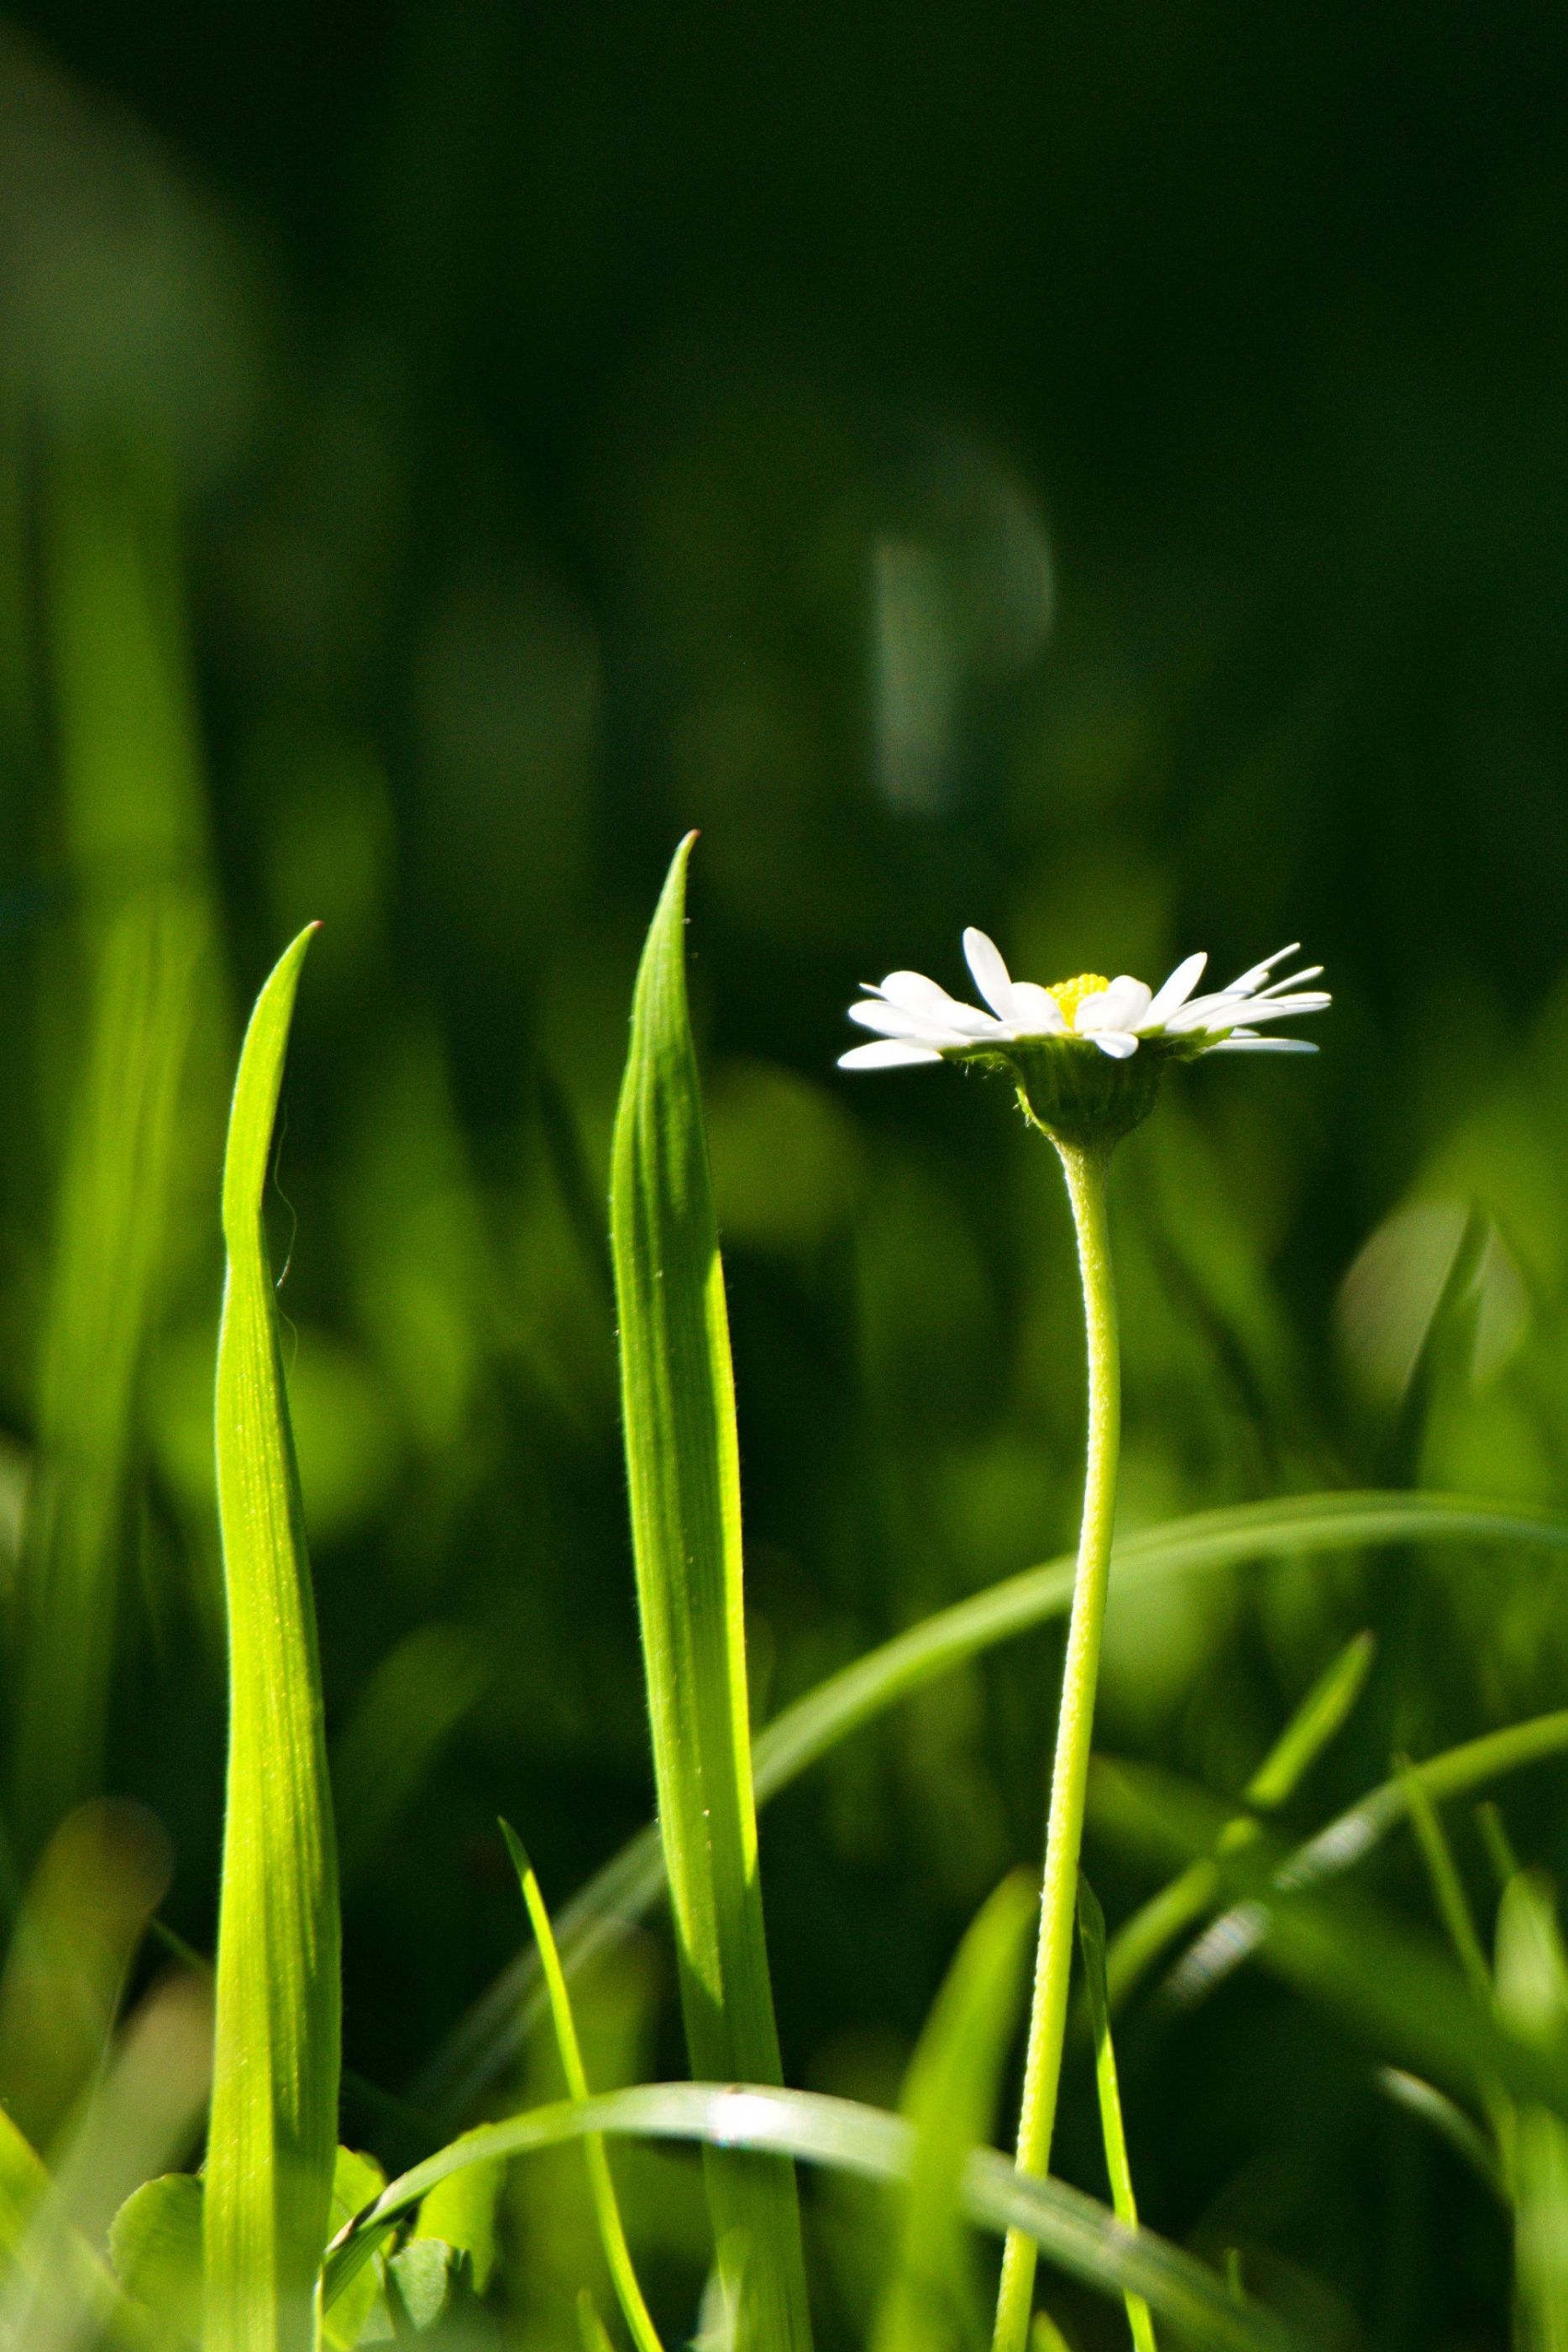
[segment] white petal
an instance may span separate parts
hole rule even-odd
[[[1109,1056],[1119,1060],[1128,1058],[1137,1051],[1139,1040],[1136,1036],[1123,1031],[1112,1030],[1094,1032],[1092,1042]]]
[[[961,1033],[949,1026],[923,1019],[880,1000],[864,1000],[849,1006],[847,1018],[879,1035],[938,1047],[956,1045],[966,1042]]]
[[[1138,1026],[1145,1031],[1157,1026],[1186,1003],[1207,965],[1207,951],[1199,951],[1185,959],[1171,973],[1156,992]]]
[[[1006,1034],[1005,1028],[991,1014],[955,999],[927,977],[909,971],[889,974],[877,991],[873,991],[925,1028],[934,1028],[963,1037],[978,1038]]]
[[[1083,998],[1077,1007],[1073,1025],[1079,1034],[1092,1034],[1103,1030],[1130,1032],[1145,1018],[1153,997],[1147,985],[1125,973],[1113,980],[1108,986]]]
[[[1249,993],[1257,988],[1275,965],[1299,950],[1300,941],[1289,944],[1261,962],[1250,968],[1230,985],[1225,993]]]
[[[879,992],[886,1001],[921,1017],[945,1024],[949,1022],[954,1013],[962,1010],[938,983],[917,972],[901,970],[889,973],[880,984]]]
[[[968,927],[963,933],[964,953],[979,992],[998,1017],[1005,1022],[1012,1018],[1013,984],[1005,961],[992,940],[977,928]]]
[[[1322,1011],[1331,1004],[1332,999],[1326,992],[1307,992],[1291,997],[1253,999],[1236,1010],[1235,1020],[1251,1024]],[[1232,1025],[1222,1022],[1219,1025]]]
[[[1257,992],[1257,1001],[1262,1001],[1270,997],[1299,989],[1303,983],[1320,978],[1324,967],[1320,965],[1306,968],[1284,979],[1271,983],[1270,987]]]
[[[1298,1053],[1315,1054],[1319,1049],[1315,1042],[1292,1038],[1233,1035],[1218,1041],[1208,1050],[1214,1052],[1277,1053]]]
[[[1067,1025],[1060,1005],[1048,990],[1037,983],[1024,982],[1012,984],[1010,1026],[1016,1035],[1052,1035],[1063,1034]]]
[[[1228,990],[1207,993],[1192,999],[1167,1017],[1164,1026],[1169,1034],[1177,1034],[1207,1025],[1217,1018],[1222,1021],[1228,1016],[1239,1020],[1246,1015],[1253,1000]]]
[[[941,1053],[925,1046],[888,1039],[852,1048],[838,1057],[838,1066],[845,1070],[885,1069],[942,1060]]]

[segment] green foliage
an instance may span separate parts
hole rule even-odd
[[[1115,2057],[1111,2035],[1105,1925],[1103,1911],[1087,1880],[1079,1882],[1078,1921],[1087,1990],[1102,2134],[1114,2212],[1124,2224],[1136,2228],[1138,2217],[1124,2128]],[[1157,2352],[1148,2305],[1136,2294],[1126,2296],[1127,2315],[1135,2352]]]
[[[933,2352],[978,2336],[978,2304],[961,2222],[964,2163],[971,2147],[992,2139],[1003,2063],[1016,2027],[1027,1935],[1038,1914],[1038,1895],[1028,1875],[1019,1872],[996,1889],[965,1937],[925,2027],[905,2075],[899,2105],[915,2135],[896,2257],[871,2337],[873,2352]]]
[[[1297,1784],[1341,1727],[1360,1694],[1372,1662],[1373,1643],[1364,1633],[1354,1638],[1312,1686],[1247,1785],[1243,1799],[1251,1812],[1239,1814],[1225,1825],[1221,1843],[1228,1852],[1247,1845],[1258,1832],[1257,1814],[1278,1811],[1294,1792]],[[1219,1880],[1212,1860],[1206,1859],[1192,1864],[1146,1901],[1118,1930],[1106,1954],[1108,2000],[1116,2009],[1167,1946],[1206,1915],[1218,1893]]]
[[[336,2154],[330,2205],[330,2223],[333,2233],[344,2227],[385,2188],[385,2175],[380,2164],[364,2154],[340,2147]],[[367,2263],[322,2317],[321,2336],[328,2352],[350,2352],[359,2342],[378,2293],[380,2267]]]
[[[685,977],[685,888],[690,838],[676,852],[640,967],[614,1142],[612,1216],[628,1477],[661,1835],[675,1925],[688,2051],[699,2075],[780,2081],[758,1875],[743,1615],[739,1475],[727,1318]],[[716,2243],[739,2315],[741,2352],[800,2352],[810,2336],[795,2191],[788,2167],[716,2150],[706,2159]]]
[[[132,2296],[148,2307],[177,2343],[189,2347],[201,2345],[203,2326],[203,2183],[184,2173],[159,2176],[137,2189],[118,2212],[110,2233],[110,2253],[116,2273]]]
[[[312,1596],[279,1353],[277,1316],[262,1220],[264,1189],[296,987],[309,930],[289,947],[258,998],[240,1055],[222,1196],[228,1272],[219,1346],[216,1423],[218,1485],[229,1621],[230,1743],[216,1973],[216,2032],[204,2210],[206,2352],[308,2352],[314,2331],[312,2303],[327,2228],[336,2153],[340,1999],[337,1881]]]
[[[1568,1832],[1568,1007],[1559,658],[1548,614],[1563,467],[1552,299],[1563,177],[1539,11],[1424,21],[1414,82],[1406,43],[1291,3],[1246,26],[1178,11],[1141,53],[1107,16],[1052,21],[1009,0],[977,30],[929,0],[883,45],[778,2],[717,37],[680,8],[661,69],[629,18],[566,27],[415,0],[309,61],[215,19],[194,52],[154,4],[135,54],[46,0],[0,45],[0,2324],[31,2352],[190,2338],[171,2277],[196,2196],[203,2000],[185,1962],[212,1948],[225,1649],[210,1411],[218,1264],[214,1211],[232,970],[256,971],[308,914],[329,917],[292,1066],[267,1216],[308,1511],[341,1832],[353,2064],[340,2126],[315,2103],[315,2201],[332,2129],[376,2157],[339,2156],[329,2226],[461,2125],[549,2095],[540,1974],[518,1931],[497,1807],[537,1838],[560,1910],[585,2080],[663,2071],[677,2028],[657,1831],[621,1843],[649,1810],[604,1205],[626,998],[675,824],[701,821],[706,899],[689,969],[721,1230],[746,1485],[745,1672],[730,1641],[712,1687],[749,1688],[767,1825],[768,1962],[790,2080],[889,2105],[913,2035],[984,1892],[1034,1851],[1040,1696],[1059,1634],[1080,1465],[1067,1235],[1007,1106],[936,1082],[832,1074],[844,995],[905,958],[961,983],[956,939],[978,919],[1017,967],[1158,970],[1190,945],[1219,976],[1304,927],[1339,1001],[1316,1065],[1215,1065],[1131,1140],[1116,1174],[1128,1341],[1124,1538],[1112,1586],[1101,1736],[1181,1834],[1124,1834],[1108,1771],[1088,1864],[1113,1928],[1106,1958],[1140,2189],[1172,2230],[1311,2334],[1392,2345],[1551,2341],[1561,2295],[1560,1968],[1549,1895]],[[322,2333],[538,2352],[625,2328],[602,2291],[572,2138],[508,2179],[504,2158],[453,2170],[402,2212]],[[692,2149],[617,2145],[615,2192],[657,2326],[720,2345],[731,2320]],[[1109,2340],[1122,2329],[1115,2270],[1053,2276],[1039,2342]],[[951,2134],[936,2173],[946,2219],[905,2229],[909,2183],[867,2188],[881,2253],[941,2241],[960,2304]],[[814,2182],[804,2205],[820,2336],[864,2340]],[[246,2041],[278,2093],[329,2071],[330,2028]],[[1070,2051],[1060,2164],[1099,2180],[1091,2073]],[[308,1814],[267,1856],[267,1892],[315,1874]],[[288,113],[288,75],[308,70],[312,100],[258,172],[256,121]],[[1049,259],[1019,299],[1019,221]],[[287,1772],[252,1777],[256,1804],[292,1802]]]
[[[143,1356],[162,1313],[180,1212],[190,1201],[187,1105],[193,1034],[210,1013],[214,974],[204,877],[204,822],[178,606],[176,553],[168,501],[135,467],[89,462],[78,457],[56,463],[47,502],[53,664],[68,851],[80,912],[53,1016],[71,1055],[37,1400],[37,1466],[18,1584],[12,1827],[25,1851],[33,1853],[68,1809],[99,1791]]]
[[[917,2143],[914,2126],[903,2118],[838,2098],[766,2086],[691,2084],[643,2085],[582,2102],[568,2102],[477,2128],[397,2179],[330,2249],[326,2278],[327,2300],[340,2293],[389,2228],[437,2182],[466,2166],[526,2155],[598,2133],[647,2135],[788,2156],[803,2162],[833,2166],[870,2180],[905,2185],[912,2178]],[[1146,2231],[1128,2232],[1108,2210],[1062,2183],[1023,2176],[994,2150],[974,2149],[962,2168],[963,2208],[973,2221],[997,2234],[1020,2230],[1060,2268],[1108,2294],[1142,2294],[1153,2308],[1222,2352],[1284,2352],[1291,2335],[1255,2305],[1238,2301],[1217,2276],[1190,2256]]]
[[[1517,1543],[1552,1552],[1568,1549],[1568,1520],[1542,1514],[1521,1514],[1472,1499],[1393,1493],[1309,1496],[1210,1512],[1122,1538],[1113,1554],[1113,1572],[1119,1595],[1173,1578],[1260,1559],[1293,1559],[1410,1540],[1425,1544]],[[785,1710],[758,1738],[754,1754],[756,1798],[763,1803],[878,1715],[988,1649],[1064,1613],[1071,1597],[1072,1560],[1070,1555],[1021,1572],[931,1615],[837,1672]],[[664,1882],[663,1855],[656,1833],[648,1831],[628,1843],[564,1908],[558,1931],[568,1973],[656,1902]],[[422,2080],[423,2095],[460,2109],[491,2081],[516,2047],[520,2004],[536,1979],[525,1960],[497,1980]],[[1274,1786],[1308,1763],[1312,1738],[1332,1738],[1336,1709],[1353,1704],[1368,1654],[1359,1635],[1312,1691],[1261,1770]],[[1520,1738],[1506,1733],[1496,1749],[1485,1739],[1455,1760],[1456,1786],[1468,1786],[1556,1749],[1567,1716],[1542,1718]],[[1201,1874],[1183,1886],[1176,1932],[1210,1881]],[[1339,1843],[1359,1853],[1360,1816]],[[1390,1798],[1385,1790],[1374,1801],[1380,1835]],[[1168,1939],[1157,1914],[1158,1943]]]
[[[1516,2284],[1522,2352],[1561,2352],[1568,2327],[1568,2115],[1562,2101],[1552,2106],[1527,2100],[1511,2118],[1506,2155],[1516,2215]],[[1550,1890],[1538,1876],[1524,1872],[1505,1887],[1499,1913],[1497,1937],[1497,1996],[1500,2014],[1525,2049],[1540,2053],[1559,2071],[1568,2063],[1568,1967]]]
[[[574,2100],[587,2101],[590,2092],[570,2001],[549,1918],[537,1876],[515,1832],[503,1821],[502,1831],[517,1874],[543,1966],[554,2031],[568,2092]],[[602,2138],[591,2136],[584,2140],[584,2152],[601,2242],[619,2303],[638,2352],[663,2352],[633,2268]]]

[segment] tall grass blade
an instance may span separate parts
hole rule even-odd
[[[17,1690],[12,1766],[16,1842],[33,1853],[67,1810],[101,1787],[107,1702],[115,1638],[122,1526],[134,1454],[138,1378],[183,1194],[180,1097],[212,938],[199,770],[175,577],[174,529],[167,500],[130,466],[59,457],[52,467],[46,507],[49,625],[64,820],[78,922],[55,993],[80,1008],[69,1028],[57,1021],[49,1046],[76,1075],[68,1104],[38,1385],[37,1466],[16,1597]]]
[[[686,2037],[694,2072],[708,2077],[780,2081],[758,1874],[744,1637],[738,1457],[727,1320],[696,1065],[686,1003],[683,929],[689,836],[677,851],[647,940],[633,998],[631,1043],[612,1144],[612,1223],[631,1512],[662,1841],[671,1894]],[[737,2302],[741,2347],[796,2352],[810,2340],[795,2186],[787,2164],[720,2151],[707,2158],[708,2194],[718,2260]]]
[[[547,1907],[535,1872],[514,1830],[503,1820],[501,1829],[517,1876],[543,1966],[555,2034],[569,2095],[574,2100],[587,2101],[591,2095],[567,1986]],[[643,2295],[624,2231],[602,2137],[591,2135],[583,2144],[596,2217],[606,2261],[622,2311],[638,2352],[664,2352]]]
[[[204,2212],[206,2352],[310,2352],[315,2328],[311,2301],[325,2238],[335,2159],[340,2057],[339,1911],[312,1594],[278,1347],[277,1313],[262,1217],[263,1193],[290,1019],[308,929],[287,949],[257,1000],[242,1052],[230,1125],[222,1211],[229,1264],[219,1345],[216,1426],[218,1488],[230,1638],[230,1736],[216,1977],[216,2036]]]
[[[909,2183],[916,2138],[912,2124],[898,2116],[836,2097],[751,2084],[681,2083],[641,2085],[581,2103],[568,2101],[475,2129],[395,2180],[333,2242],[324,2290],[329,2302],[355,2273],[362,2258],[436,2182],[466,2166],[532,2154],[595,2133],[682,2140],[768,2152],[898,2187]],[[1258,2304],[1233,2298],[1223,2280],[1196,2259],[1145,2230],[1128,2231],[1105,2206],[1055,2179],[1024,2176],[998,2151],[976,2148],[965,2159],[961,2182],[964,2209],[977,2225],[998,2236],[1014,2228],[1028,2232],[1052,2263],[1107,2296],[1141,2294],[1157,2315],[1213,2352],[1281,2352],[1299,2340]]]
[[[900,2105],[915,2134],[898,2254],[871,2337],[872,2352],[946,2352],[955,2343],[978,2339],[978,2309],[963,2225],[962,2171],[970,2147],[991,2139],[1001,2071],[1016,2024],[1026,1938],[1038,1911],[1038,1888],[1026,1873],[1004,1879],[969,1927],[926,2022],[906,2074]]]
[[[1095,2056],[1096,2084],[1103,2145],[1113,2210],[1122,2222],[1135,2229],[1138,2217],[1126,2140],[1115,2058],[1111,2034],[1107,1982],[1105,1923],[1101,1906],[1087,1881],[1079,1874],[1078,1919]],[[1125,2299],[1129,2326],[1136,2352],[1157,2352],[1153,2323],[1146,2300],[1132,2293]]]
[[[1118,1540],[1112,1563],[1118,1591],[1266,1559],[1343,1551],[1390,1544],[1496,1543],[1568,1552],[1568,1519],[1463,1496],[1373,1492],[1316,1495],[1208,1511]],[[754,1754],[756,1799],[764,1803],[878,1715],[979,1654],[1065,1613],[1071,1598],[1073,1560],[1066,1555],[1022,1572],[933,1614],[838,1671],[787,1709],[757,1738]],[[417,2101],[448,2115],[461,2114],[504,2069],[539,2011],[538,1967],[530,1952],[500,1974],[413,2087]],[[650,1829],[628,1843],[561,1911],[557,1932],[569,1975],[652,1907],[664,1886],[664,1861],[657,1835]]]

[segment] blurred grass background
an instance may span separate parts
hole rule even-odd
[[[832,1070],[855,982],[908,962],[956,985],[960,927],[980,921],[1028,974],[1163,970],[1197,944],[1228,973],[1299,935],[1338,993],[1313,1066],[1220,1064],[1186,1075],[1117,1166],[1129,1395],[1124,1524],[1280,1490],[1388,1478],[1560,1501],[1568,1444],[1568,829],[1563,753],[1564,20],[1535,0],[1494,8],[952,5],[521,12],[491,0],[127,13],[63,1],[12,10],[0,43],[0,1538],[9,1597],[5,1890],[82,1883],[83,1799],[141,1801],[104,1948],[148,1909],[209,1950],[223,1757],[222,1628],[210,1461],[218,1158],[235,1013],[298,925],[322,917],[291,1058],[273,1221],[316,1565],[346,1878],[348,2063],[398,2095],[521,1938],[497,1811],[517,1821],[556,1903],[647,1816],[650,1785],[617,1423],[602,1199],[634,955],[674,838],[696,823],[692,968],[733,1297],[758,1714],[894,1629],[1070,1538],[1079,1472],[1080,1311],[1057,1173],[999,1095],[922,1074],[856,1084]],[[1239,1981],[1197,2021],[1132,2035],[1123,2064],[1142,2205],[1153,2225],[1204,2247],[1268,2242],[1383,2343],[1488,2342],[1504,2233],[1415,2124],[1378,2105],[1360,2054],[1276,1991]],[[790,2079],[885,2098],[964,1923],[1010,1864],[1036,1854],[1053,1644],[1043,1636],[939,1686],[783,1798],[763,1829],[776,1980]],[[1455,1556],[1236,1574],[1113,1612],[1102,1739],[1237,1790],[1314,1673],[1364,1623],[1380,1635],[1373,1685],[1301,1818],[1416,1754],[1562,1698],[1568,1637],[1561,1570]],[[663,1933],[624,1952],[587,2004],[595,2079],[680,2063]],[[548,2334],[592,2255],[569,2159],[514,2189],[520,2303]],[[696,2188],[672,2158],[627,2162],[631,2213],[660,2194],[673,2266],[699,2243]],[[1563,1864],[1568,1801],[1550,1769],[1507,1797],[1526,1858]],[[817,2197],[849,2330],[865,2296],[854,2200]],[[361,2091],[349,2135],[398,2159],[420,2126]],[[1085,2070],[1062,2163],[1099,2187]],[[68,2066],[34,2095],[40,2137],[84,2079]],[[1113,1919],[1142,1884],[1096,1866]],[[1444,1344],[1416,1361],[1446,1285]]]

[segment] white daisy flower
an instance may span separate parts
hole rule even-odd
[[[965,956],[986,1009],[955,999],[931,979],[909,971],[894,971],[850,1008],[850,1018],[874,1036],[839,1057],[843,1069],[889,1068],[950,1059],[985,1064],[1011,1075],[1027,1116],[1060,1143],[1108,1145],[1140,1123],[1154,1105],[1165,1064],[1216,1051],[1304,1053],[1317,1050],[1304,1038],[1261,1034],[1264,1024],[1322,1010],[1332,1002],[1328,992],[1305,985],[1320,978],[1322,967],[1309,967],[1278,982],[1269,977],[1297,948],[1283,948],[1221,990],[1197,993],[1207,958],[1200,952],[1184,960],[1156,992],[1130,975],[1083,974],[1049,987],[1013,980],[994,941],[972,928],[964,933]]]
[[[965,958],[988,1012],[954,999],[935,982],[915,971],[893,971],[850,1008],[849,1018],[875,1034],[876,1042],[853,1047],[839,1058],[845,1069],[885,1068],[994,1052],[1045,1040],[1081,1041],[1116,1061],[1128,1059],[1147,1045],[1188,1059],[1207,1051],[1314,1052],[1308,1039],[1260,1034],[1260,1024],[1322,1011],[1333,1002],[1327,992],[1304,986],[1321,976],[1322,966],[1308,967],[1281,981],[1268,981],[1275,967],[1299,950],[1288,945],[1218,992],[1194,994],[1207,961],[1201,951],[1184,960],[1155,992],[1133,976],[1086,974],[1048,987],[1012,979],[1000,951],[986,934],[972,927],[964,933]]]

